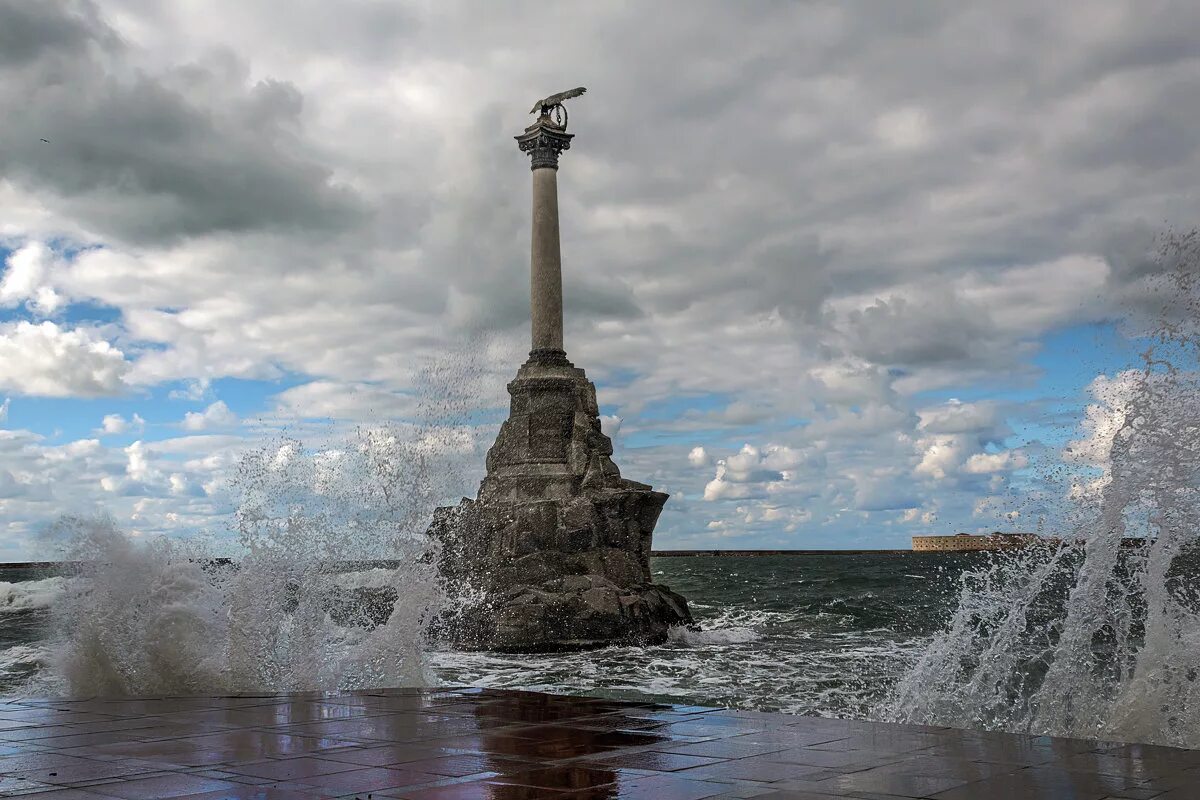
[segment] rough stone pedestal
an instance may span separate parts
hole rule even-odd
[[[487,457],[487,473],[476,499],[436,511],[430,533],[441,541],[441,567],[455,601],[444,619],[446,635],[465,648],[523,652],[581,649],[617,643],[646,644],[665,641],[669,627],[692,622],[685,598],[652,581],[649,568],[652,532],[668,495],[622,477],[612,457],[612,441],[601,431],[594,385],[557,350],[534,351],[510,384],[511,411]]]

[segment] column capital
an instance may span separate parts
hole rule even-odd
[[[570,141],[574,135],[565,132],[565,124],[559,125],[547,114],[543,114],[519,136],[514,137],[518,143],[520,150],[531,154],[531,170],[542,168],[558,169],[558,156],[562,151],[570,148]]]

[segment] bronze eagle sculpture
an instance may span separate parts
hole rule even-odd
[[[578,88],[568,90],[551,95],[535,103],[532,108],[530,113],[536,113],[540,110],[544,114],[548,113],[553,108],[560,105],[565,100],[579,96],[586,92],[586,87],[576,87]]]

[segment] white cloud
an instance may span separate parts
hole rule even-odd
[[[734,499],[742,499],[763,494],[762,490],[756,485],[744,482],[735,482],[726,478],[727,468],[724,463],[719,462],[716,468],[716,476],[706,484],[703,494],[704,501],[712,501]]]
[[[707,466],[711,463],[711,459],[704,446],[696,446],[688,453],[688,460],[691,465],[697,467]]]
[[[200,431],[235,426],[239,421],[237,415],[229,409],[225,402],[219,400],[209,405],[203,412],[187,412],[181,424],[184,429],[190,431]]]
[[[917,449],[921,454],[921,459],[915,468],[914,472],[937,480],[941,480],[956,472],[962,464],[968,444],[966,437],[960,436],[924,437],[917,442]]]
[[[890,393],[890,381],[885,371],[875,365],[856,359],[847,359],[812,368],[811,373],[823,390],[823,397],[830,402],[845,404],[856,404],[866,401],[886,402]]]
[[[849,476],[853,482],[854,488],[853,509],[861,511],[893,511],[908,508],[920,500],[917,490],[910,483],[905,481],[903,470],[896,467],[879,467],[867,470],[851,472]]]
[[[941,404],[918,409],[916,413],[919,420],[913,432],[913,446],[919,456],[912,473],[938,482],[948,490],[952,487],[964,488],[968,476],[1004,473],[1027,466],[1029,461],[1025,452],[1019,449],[1003,450],[999,446],[1012,432],[999,404],[989,401],[964,402],[952,398]]]
[[[276,413],[286,417],[364,420],[376,420],[409,416],[418,410],[418,400],[411,395],[401,394],[366,384],[318,380],[290,388],[275,396]]]
[[[937,521],[938,513],[936,507],[925,509],[917,507],[913,507],[904,510],[900,517],[900,521],[909,524],[919,522],[924,525],[932,525]]]
[[[789,533],[796,531],[800,527],[812,521],[813,517],[811,510],[790,506],[772,505],[768,503],[763,503],[759,505],[739,507],[737,511],[741,516],[742,523],[748,525],[759,523],[775,524],[781,526],[783,531]]]
[[[601,431],[616,443],[619,442],[624,421],[623,417],[616,415],[600,415]]]
[[[874,402],[867,402],[858,408],[836,407],[835,413],[830,417],[814,421],[807,427],[806,434],[813,439],[838,438],[851,439],[889,432],[907,431],[912,426],[912,413],[896,406]]]
[[[184,533],[203,528],[219,531],[225,529],[230,508],[228,496],[222,492],[223,482],[214,481],[213,474],[224,475],[246,442],[230,437],[184,437],[153,442],[140,441],[126,447],[109,447],[103,439],[89,438],[54,444],[27,430],[0,430],[0,495],[6,527],[7,556],[46,557],[32,543],[38,529],[61,514],[90,514],[100,510],[113,515],[119,521],[129,522],[136,513],[140,530]],[[187,486],[176,494],[179,480],[166,476],[181,475]],[[213,492],[207,494],[199,488],[203,484],[213,484]]]
[[[709,501],[758,497],[778,491],[782,483],[792,479],[792,473],[812,458],[810,453],[784,445],[770,444],[760,448],[747,443],[735,454],[717,461],[715,476],[705,487],[703,497]],[[701,450],[704,458],[709,458],[702,448],[696,448]],[[695,448],[689,455],[689,461],[696,452]]]
[[[977,402],[965,403],[956,399],[951,399],[940,405],[921,409],[917,412],[920,419],[919,428],[930,433],[941,434],[955,434],[975,432],[992,428],[997,424],[998,409],[995,403],[985,402]]]
[[[7,268],[0,283],[0,306],[11,306],[26,303],[32,311],[42,315],[51,315],[65,302],[50,283],[50,272],[61,263],[47,246],[39,242],[30,242],[10,254],[6,261]]]
[[[999,328],[1020,336],[1046,330],[1092,316],[1097,305],[1101,304],[1111,271],[1105,260],[1093,254],[1074,253],[1051,261],[1014,267],[997,274],[973,273],[963,277],[959,283],[962,299],[986,310]]]
[[[209,395],[210,391],[210,380],[207,378],[199,378],[192,380],[188,380],[185,384],[185,388],[181,390],[172,390],[169,394],[169,398],[175,400],[186,400],[196,402],[206,399]]]
[[[145,444],[140,440],[134,442],[124,449],[127,459],[126,474],[135,481],[144,482],[150,479],[155,473],[150,467]]]
[[[1009,450],[995,453],[980,453],[974,454],[968,458],[964,466],[964,471],[971,474],[987,474],[1020,469],[1028,465],[1029,461],[1025,453],[1020,450]]]
[[[725,479],[740,483],[758,483],[781,479],[778,465],[766,463],[778,448],[769,446],[766,453],[761,449],[746,443],[739,452],[719,462],[724,468],[723,474]],[[782,448],[790,455],[790,448]]]
[[[1002,521],[1009,524],[1014,523],[1022,516],[1020,510],[1009,508],[1004,497],[992,496],[982,496],[976,502],[972,514],[975,517],[990,518]]]
[[[85,328],[66,329],[48,320],[38,324],[23,321],[0,325],[0,387],[20,394],[57,397],[74,396],[97,396],[118,394],[125,388],[123,378],[129,367],[123,353],[93,331]]]
[[[107,435],[117,435],[127,433],[139,433],[144,430],[145,420],[136,412],[127,420],[119,414],[110,414],[104,416],[98,432]]]
[[[1087,389],[1095,401],[1086,406],[1080,425],[1081,438],[1070,441],[1064,449],[1063,456],[1065,461],[1103,469],[1108,469],[1113,439],[1124,424],[1135,392],[1142,379],[1140,373],[1130,370],[1111,376],[1102,374],[1093,379]]]

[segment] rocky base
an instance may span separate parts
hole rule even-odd
[[[613,645],[654,645],[667,641],[669,628],[692,622],[685,599],[663,586],[653,584],[623,589],[598,576],[578,575],[547,582],[539,586],[514,586],[501,596],[461,611],[446,621],[445,633],[462,648],[503,652],[549,652],[591,649]]]
[[[623,477],[612,459],[612,443],[601,429],[593,384],[558,351],[535,351],[509,386],[512,409],[487,457],[488,471],[476,500],[464,498],[458,506],[438,509],[429,532],[440,544],[439,565],[456,609],[443,617],[440,634],[462,647],[512,652],[539,652],[593,648],[613,644],[651,644],[665,641],[669,627],[692,623],[685,598],[651,582],[649,566],[652,532],[668,495]]]

